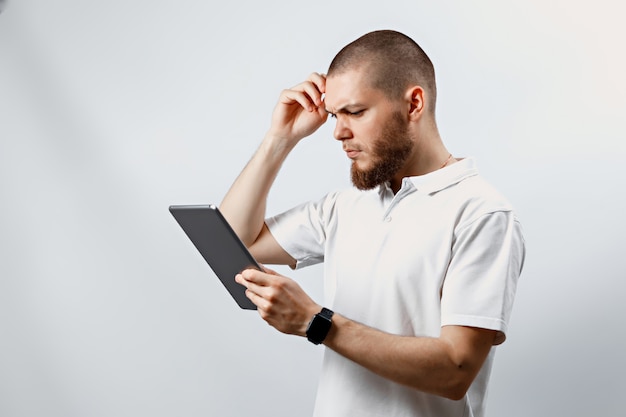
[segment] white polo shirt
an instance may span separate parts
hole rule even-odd
[[[504,341],[519,275],[523,264],[525,251],[521,228],[509,202],[479,176],[473,159],[467,158],[440,170],[421,176],[404,178],[401,188],[395,196],[387,184],[370,191],[351,189],[329,194],[319,201],[305,203],[266,221],[277,242],[297,261],[298,268],[324,261],[325,306],[349,318],[375,328],[397,335],[438,337],[442,326],[459,325],[498,330],[496,345]],[[407,388],[376,375],[327,348],[325,353],[316,402],[315,417],[366,416],[483,416],[486,391],[494,349],[464,399],[453,401]]]

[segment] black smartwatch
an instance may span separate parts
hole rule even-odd
[[[326,337],[331,328],[332,324],[331,320],[334,313],[329,309],[323,307],[320,313],[316,314],[309,323],[306,331],[307,339],[311,342],[317,345],[322,343]]]

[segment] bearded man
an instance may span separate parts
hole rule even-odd
[[[282,92],[273,113],[271,126],[257,151],[232,186],[219,208],[257,260],[267,264],[281,264],[296,268],[324,262],[325,299],[321,305],[309,297],[294,280],[270,271],[245,270],[234,279],[247,288],[246,295],[258,308],[260,316],[279,331],[308,338],[313,343],[326,345],[314,413],[316,417],[339,416],[483,416],[487,386],[496,346],[504,342],[518,279],[524,262],[525,248],[521,228],[510,203],[479,175],[473,158],[456,158],[444,146],[435,121],[436,89],[434,66],[419,45],[402,33],[385,30],[368,33],[341,49],[325,74],[313,73],[306,81]],[[282,214],[266,218],[267,195],[283,162],[299,141],[315,132],[330,117],[337,119],[334,134],[352,162],[350,175],[355,188],[330,192],[319,201],[306,202]]]

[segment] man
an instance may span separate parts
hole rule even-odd
[[[503,342],[525,251],[520,226],[509,203],[480,177],[471,158],[457,159],[444,147],[435,122],[436,88],[434,70],[429,58],[413,40],[395,31],[378,31],[367,34],[348,45],[333,60],[326,75],[314,73],[300,85],[283,91],[273,113],[271,126],[260,146],[225,197],[220,209],[255,257],[262,263],[289,265],[293,268],[325,262],[325,307],[312,300],[294,281],[273,271],[245,270],[235,280],[247,288],[246,295],[257,305],[260,316],[281,332],[302,336],[327,347],[317,395],[315,416],[482,416],[495,345]],[[330,193],[320,201],[308,202],[273,218],[265,219],[266,198],[282,163],[297,143],[317,130],[330,116],[337,119],[334,135],[352,161],[351,176],[355,188]]]

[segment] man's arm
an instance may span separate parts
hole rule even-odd
[[[482,366],[495,340],[496,331],[462,326],[443,326],[439,338],[400,336],[386,333],[351,320],[336,313],[332,317],[333,326],[323,343],[329,348],[383,377],[425,392],[456,400],[463,397]],[[247,270],[236,277],[237,282],[247,287],[247,296],[257,305],[260,316],[278,330],[284,333],[305,336],[308,321],[322,309],[299,286],[295,281],[269,270],[265,272]]]
[[[419,390],[454,400],[463,398],[483,364],[495,340],[496,331],[462,326],[442,326],[440,336],[436,338],[401,336],[389,334],[350,320],[338,314],[334,314],[332,327],[324,342],[327,347],[383,377]]]
[[[271,126],[257,151],[231,187],[220,205],[220,210],[238,235],[256,259],[263,263],[284,264],[295,265],[295,260],[284,251],[273,238],[265,225],[266,202],[269,191],[285,159],[300,140],[316,131],[327,120],[327,113],[324,108],[322,95],[325,90],[325,77],[314,72],[306,81],[282,92],[273,113]]]

